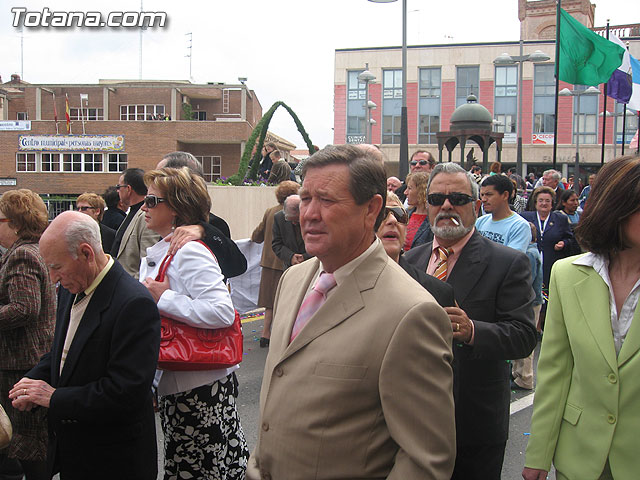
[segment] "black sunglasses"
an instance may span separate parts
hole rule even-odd
[[[88,206],[80,206],[76,208],[78,209],[77,210],[81,212],[84,212],[91,209],[95,209],[94,207]]]
[[[144,199],[144,203],[147,208],[154,208],[160,203],[166,202],[165,198],[158,197],[154,195],[146,195]]]
[[[115,189],[118,190],[121,188],[123,188],[128,186],[130,185],[124,184],[117,184],[116,186],[115,184]]]
[[[426,166],[428,163],[429,162],[425,160],[422,160],[418,161],[411,161],[410,164],[411,166],[415,166],[419,164],[419,165],[424,166]]]
[[[390,212],[398,222],[402,224],[408,224],[408,215],[404,208],[400,207],[393,207],[385,206],[385,220],[388,216]]]
[[[439,193],[435,193],[427,195],[427,200],[430,205],[435,206],[442,206],[447,198],[452,206],[462,206],[467,204],[473,201],[473,197],[466,194],[460,193],[443,194]]]

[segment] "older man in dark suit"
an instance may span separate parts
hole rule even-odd
[[[156,305],[147,289],[125,272],[119,264],[102,251],[98,224],[91,218],[78,212],[65,212],[57,217],[41,237],[40,250],[54,282],[60,282],[56,327],[52,350],[43,356],[39,364],[26,374],[9,393],[14,407],[20,410],[29,410],[37,406],[48,408],[49,444],[47,460],[50,475],[60,472],[62,480],[115,479],[155,480],[157,475],[157,460],[155,426],[151,388],[157,362],[160,336],[160,321]]]
[[[304,242],[300,228],[299,219],[299,211],[300,199],[299,195],[291,195],[285,199],[283,210],[275,214],[274,218],[272,244],[272,248],[277,257],[281,259],[286,269],[293,265],[298,264],[312,257],[306,252]]]
[[[414,248],[405,254],[407,261],[453,286],[458,307],[445,307],[451,321],[454,339],[454,396],[456,407],[456,429],[457,457],[452,479],[461,480],[499,480],[508,432],[510,392],[508,359],[526,357],[535,348],[536,340],[532,302],[534,298],[528,259],[523,253],[488,240],[475,231],[476,210],[479,204],[477,184],[467,172],[454,163],[442,163],[434,168],[427,188],[428,213],[434,237],[434,242]]]

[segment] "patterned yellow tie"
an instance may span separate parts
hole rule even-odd
[[[438,246],[436,249],[438,253],[439,257],[439,262],[435,270],[433,275],[440,280],[445,281],[447,277],[448,270],[448,266],[447,261],[449,256],[453,253],[453,249],[447,248],[443,248]]]

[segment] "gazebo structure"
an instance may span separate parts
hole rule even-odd
[[[439,161],[443,162],[443,148],[446,147],[448,152],[448,161],[452,161],[452,153],[456,146],[460,143],[460,165],[467,170],[472,165],[465,165],[465,148],[468,141],[472,141],[479,146],[483,153],[483,173],[488,173],[488,150],[492,143],[496,142],[497,152],[497,161],[501,161],[502,141],[504,134],[499,132],[493,132],[493,119],[491,113],[482,105],[478,103],[476,96],[472,94],[467,97],[467,103],[459,106],[453,113],[450,120],[450,131],[442,131],[436,133],[439,155]]]

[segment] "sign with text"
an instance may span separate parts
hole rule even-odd
[[[19,138],[19,151],[122,151],[124,148],[124,135],[21,135]]]
[[[31,130],[31,121],[25,120],[17,120],[13,121],[0,121],[0,131],[14,131],[27,130]]]
[[[503,144],[516,144],[517,142],[517,135],[518,134],[509,132],[510,133],[504,133],[503,142]]]
[[[362,144],[366,143],[366,135],[347,135],[347,143],[350,144]]]
[[[540,145],[553,145],[554,143],[554,134],[542,133],[536,133],[532,134],[532,142],[535,146],[537,144]]]

